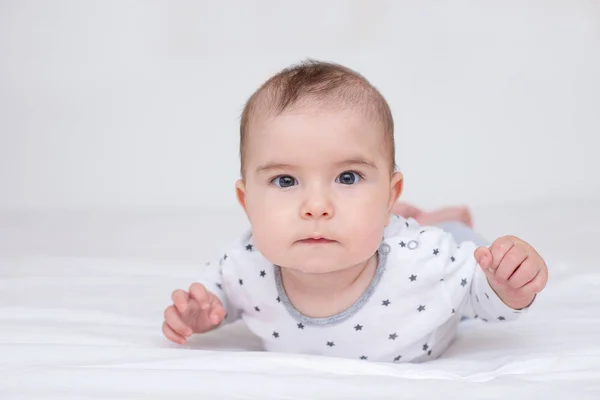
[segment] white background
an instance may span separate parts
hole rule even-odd
[[[600,131],[600,2],[590,1],[346,1],[50,1],[0,0],[0,209],[52,209],[200,207],[235,204],[233,185],[238,175],[238,122],[244,102],[257,86],[279,69],[308,57],[344,63],[367,76],[389,100],[396,120],[397,160],[406,177],[406,198],[426,207],[451,203],[488,204],[544,201],[547,197],[600,198],[598,139]]]
[[[448,398],[523,398],[600,399],[600,267],[597,254],[600,223],[600,158],[597,154],[600,129],[600,0],[401,1],[265,0],[232,1],[72,0],[0,0],[0,398],[217,398],[264,398],[267,389],[287,398],[349,397],[376,398],[433,398],[441,389]],[[269,74],[307,57],[338,61],[363,72],[389,99],[397,121],[398,161],[407,177],[406,197],[426,207],[463,201],[474,206],[477,231],[488,239],[512,233],[530,242],[545,257],[551,270],[549,284],[528,316],[515,325],[463,323],[460,335],[442,359],[419,365],[386,365],[252,351],[231,353],[222,349],[260,349],[251,335],[234,328],[195,337],[185,349],[167,343],[159,329],[173,289],[188,287],[205,261],[217,258],[240,232],[239,207],[235,207],[233,185],[238,175],[238,116],[247,97]]]

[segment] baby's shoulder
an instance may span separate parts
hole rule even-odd
[[[438,262],[443,264],[443,260],[454,262],[461,253],[468,255],[474,248],[474,244],[469,242],[457,243],[452,234],[437,226],[421,225],[415,220],[410,218],[406,219],[402,217],[393,215],[385,229],[383,240],[391,256],[391,261],[401,261],[405,262],[408,260],[424,264],[431,262]]]
[[[423,250],[423,245],[433,245],[452,238],[450,234],[439,227],[421,225],[415,220],[411,218],[407,219],[393,214],[389,222],[384,231],[383,240],[390,246],[394,245],[411,250]]]

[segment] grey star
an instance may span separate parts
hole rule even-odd
[[[420,312],[425,311],[426,307],[425,305],[420,305],[417,310]]]
[[[399,361],[402,357],[403,356],[399,355],[398,356],[394,358],[394,362],[395,362]]]
[[[486,298],[489,299],[490,299],[489,295],[486,293],[485,294]]]
[[[263,277],[267,276],[266,275],[266,271],[265,270],[261,270],[260,272],[260,276]]]
[[[274,331],[272,335],[273,335],[274,338],[279,338],[279,333],[275,331]]]
[[[505,319],[505,317],[501,316],[499,316],[498,319],[500,321],[504,321]]]
[[[277,302],[281,302],[281,300],[279,296],[276,298]]]
[[[403,241],[399,243],[400,246],[404,248],[405,246],[406,248],[406,243]]]
[[[460,285],[464,287],[465,286],[467,285],[467,280],[468,279],[464,278],[461,280],[461,284]]]
[[[335,345],[335,343],[333,342],[329,342],[328,340],[327,345],[329,347],[334,347]]]
[[[253,246],[251,244],[247,244],[249,245],[246,245],[246,250],[251,251],[253,250]]]
[[[357,331],[361,331],[363,327],[362,325],[358,324],[353,328]]]
[[[382,305],[387,307],[388,306],[392,303],[388,300],[390,299],[387,299],[383,301],[382,304]]]
[[[425,343],[422,348],[424,350],[422,351],[426,351],[430,348],[429,347],[427,343]]]
[[[297,326],[299,329],[304,329],[305,326],[301,323],[298,323]]]
[[[451,262],[455,262],[456,258],[455,260],[455,257],[452,256],[451,258]]]
[[[243,285],[243,279],[239,279],[239,285]]]
[[[413,282],[417,280],[417,276],[415,275],[411,275],[409,278],[411,282]]]
[[[436,257],[439,253],[439,249],[434,249],[433,251],[433,255],[436,255]]]
[[[260,308],[257,306],[254,307],[255,311],[260,312]]]
[[[395,333],[389,335],[389,340],[397,340],[395,339],[399,336]]]
[[[222,289],[222,284],[218,283],[215,285],[220,289]]]
[[[367,360],[368,358],[368,357],[363,355],[363,356],[360,357],[361,360]]]

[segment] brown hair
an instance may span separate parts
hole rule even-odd
[[[250,125],[253,119],[257,118],[258,110],[262,111],[269,115],[278,115],[296,105],[300,106],[312,101],[325,101],[329,104],[347,106],[359,106],[382,128],[390,159],[391,171],[395,170],[394,126],[391,111],[387,102],[378,90],[373,86],[360,74],[346,67],[336,64],[312,60],[308,60],[299,64],[293,65],[281,71],[269,79],[258,88],[247,101],[241,116],[240,131],[240,150],[241,172],[243,177],[245,156],[244,151]]]

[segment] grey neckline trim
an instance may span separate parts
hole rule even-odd
[[[357,313],[368,301],[379,284],[386,267],[387,261],[387,256],[391,249],[388,244],[382,243],[378,249],[378,263],[377,268],[371,282],[365,291],[357,301],[348,308],[342,312],[329,317],[319,318],[308,317],[297,310],[291,303],[284,289],[281,274],[281,267],[274,265],[274,274],[277,291],[281,302],[291,316],[297,321],[308,326],[319,326],[321,327],[334,325],[345,321]]]

